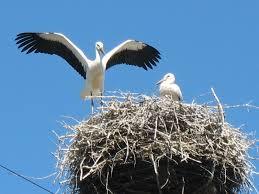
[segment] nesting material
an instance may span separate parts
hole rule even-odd
[[[72,193],[86,194],[97,193],[131,194],[136,193],[140,194],[171,193],[177,194],[184,193],[188,194],[215,193],[232,193],[251,189],[251,184],[249,178],[253,168],[248,159],[248,149],[253,143],[238,129],[226,122],[221,107],[175,102],[169,97],[162,98],[137,96],[130,95],[122,99],[114,98],[104,101],[103,112],[93,115],[87,120],[74,125],[64,125],[68,129],[68,134],[59,137],[60,142],[57,153],[59,174],[59,178],[64,180],[66,188]]]

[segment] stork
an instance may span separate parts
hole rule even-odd
[[[22,48],[21,52],[27,51],[27,53],[44,53],[53,55],[57,55],[65,59],[86,81],[85,86],[81,93],[82,99],[91,98],[92,113],[93,111],[93,96],[102,96],[104,91],[104,87],[105,71],[111,67],[118,64],[124,64],[133,65],[148,70],[148,68],[152,69],[161,58],[158,50],[146,43],[135,40],[126,40],[105,54],[104,51],[104,46],[102,42],[96,42],[95,46],[96,56],[94,60],[88,59],[81,49],[80,49],[69,39],[64,35],[60,33],[44,32],[45,33],[26,32],[18,34],[15,40],[18,48]]]
[[[173,100],[178,101],[182,101],[183,99],[182,94],[180,88],[175,82],[175,78],[174,74],[170,73],[167,73],[158,83],[157,81],[157,85],[159,85],[159,88],[160,96],[171,96]]]

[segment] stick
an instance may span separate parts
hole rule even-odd
[[[220,101],[215,92],[213,88],[211,88],[212,93],[216,100],[218,104],[219,114],[220,112],[221,118],[221,122],[223,126],[224,123],[224,113],[222,105],[220,102]]]

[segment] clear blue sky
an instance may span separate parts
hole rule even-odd
[[[0,33],[0,52],[1,57],[0,74],[0,117],[1,123],[0,162],[26,176],[40,177],[45,176],[54,172],[56,160],[51,153],[56,151],[56,140],[52,130],[62,131],[62,126],[57,122],[65,119],[61,115],[71,116],[80,119],[87,118],[89,111],[89,103],[83,103],[80,98],[80,92],[83,86],[83,80],[64,60],[58,57],[40,54],[25,55],[17,49],[14,40],[16,33],[28,31],[44,31],[61,32],[65,34],[87,54],[90,58],[94,58],[94,43],[99,40],[103,41],[107,51],[123,41],[130,38],[144,41],[159,49],[162,54],[162,59],[159,65],[153,70],[147,72],[141,69],[121,65],[110,69],[106,74],[105,89],[109,91],[117,90],[139,92],[146,94],[153,94],[157,89],[153,84],[169,71],[175,73],[178,83],[182,89],[185,101],[190,102],[200,95],[210,91],[210,87],[214,87],[222,102],[228,104],[241,104],[253,101],[254,105],[259,105],[259,2],[255,0],[246,1],[236,0],[226,0],[209,1],[205,0],[185,1],[142,1],[138,0],[124,1],[55,1],[51,0],[37,1],[28,0],[20,1],[10,1],[1,2],[0,15],[1,26]],[[45,193],[32,185],[0,169],[0,194],[41,194]],[[255,132],[259,125],[259,110],[248,112],[244,110],[233,110],[227,112],[227,120],[237,127],[244,125],[243,130],[249,132]],[[36,181],[42,185],[54,191],[59,187],[52,184],[52,179]],[[255,177],[255,185],[259,188],[259,178]],[[202,98],[198,101],[204,102]]]

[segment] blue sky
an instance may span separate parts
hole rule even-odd
[[[224,104],[241,104],[252,101],[254,105],[259,105],[259,7],[259,2],[255,0],[245,1],[238,0],[216,1],[197,0],[193,1],[141,1],[137,0],[125,1],[58,1],[48,0],[35,2],[31,0],[17,1],[10,0],[1,2],[0,15],[1,26],[0,35],[1,64],[0,69],[0,118],[1,122],[0,163],[26,176],[41,177],[54,173],[56,160],[51,153],[56,151],[56,140],[52,130],[62,132],[62,127],[58,121],[66,120],[63,115],[81,119],[86,118],[89,113],[89,103],[83,103],[80,98],[80,92],[83,86],[83,80],[64,60],[58,57],[39,54],[24,55],[17,49],[14,40],[16,33],[31,31],[63,32],[91,58],[95,57],[94,46],[95,42],[99,40],[104,42],[107,51],[125,40],[131,38],[143,41],[159,49],[162,55],[162,60],[154,70],[146,72],[142,69],[121,65],[110,69],[106,74],[105,89],[109,91],[117,90],[138,92],[150,95],[158,91],[154,85],[166,72],[173,72],[176,76],[177,82],[181,86],[185,101],[190,102],[195,99],[202,103],[209,97],[197,97],[210,91],[210,87],[214,87],[219,97]],[[18,193],[35,194],[44,194],[45,192],[22,180],[0,169],[0,194],[14,194]],[[246,111],[245,109],[227,111],[227,121],[237,127],[243,125],[243,130],[249,133],[254,133],[258,128],[259,110]],[[54,192],[59,186],[52,184],[52,179],[36,181]],[[255,185],[259,189],[259,180],[258,175],[255,179]],[[259,138],[258,132],[255,137]],[[258,161],[256,165],[259,168]]]

